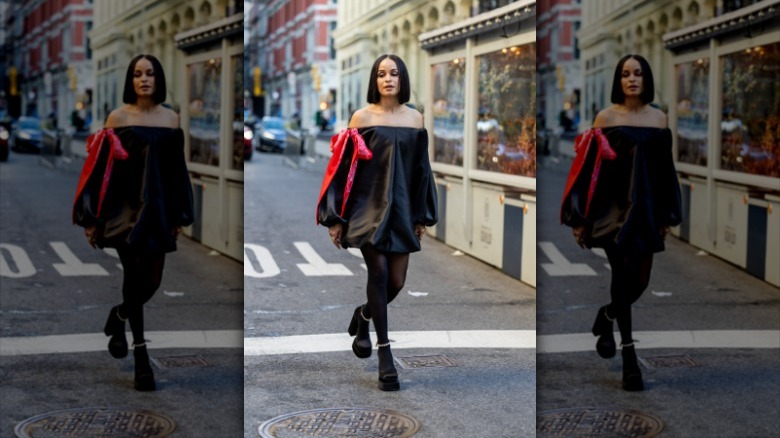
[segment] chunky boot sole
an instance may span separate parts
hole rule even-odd
[[[605,358],[613,358],[616,354],[616,345],[612,329],[612,322],[606,316],[606,306],[604,306],[599,309],[596,320],[595,319],[592,329],[593,336],[599,336],[596,345],[596,350],[600,357]]]
[[[634,392],[637,391],[644,391],[644,386],[642,377],[634,347],[623,347],[621,352],[623,360],[623,390]]]
[[[118,306],[114,306],[111,310],[108,318],[104,327],[104,332],[106,336],[112,336],[108,343],[108,350],[112,357],[117,358],[125,358],[128,354],[128,344],[126,338],[124,327],[124,322],[117,316]]]
[[[372,349],[370,337],[362,338],[358,336],[355,339],[352,344],[352,350],[356,357],[363,359],[371,357]],[[361,321],[363,318],[361,313],[362,309],[362,306],[358,306],[355,310],[354,314],[348,328],[348,334],[355,337],[358,333],[361,322],[367,324],[367,321]]]
[[[149,363],[148,353],[145,347],[140,351],[137,346],[134,351],[135,363],[135,371],[134,388],[139,391],[147,392],[156,390],[156,385],[153,372]]]
[[[378,358],[378,366],[379,370],[378,383],[378,388],[383,391],[396,391],[400,389],[400,385],[398,378],[397,371],[393,363],[393,357],[388,344],[384,346],[379,347],[377,354]]]
[[[380,375],[378,384],[378,388],[383,391],[396,391],[400,390],[400,385],[397,374],[393,374],[389,375],[382,376]]]

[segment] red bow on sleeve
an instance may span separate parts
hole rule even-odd
[[[353,146],[353,151],[349,170],[345,187],[340,215],[343,217],[346,207],[347,202],[354,180],[358,160],[367,160],[371,159],[373,155],[370,149],[366,145],[362,137],[355,128],[349,128],[341,131],[332,137],[330,147],[332,154],[326,170],[318,200],[318,206],[321,201],[330,184],[334,177],[343,158],[348,140],[352,138]]]
[[[108,139],[108,143],[109,151],[105,169],[102,180],[99,196],[97,215],[99,216],[111,176],[114,160],[124,160],[128,158],[128,153],[123,147],[118,137],[113,129],[102,129],[96,133],[89,136],[87,142],[87,149],[88,155],[85,161],[80,177],[76,194],[76,200],[79,198],[96,165],[106,139]]]
[[[591,129],[579,135],[575,139],[575,145],[574,147],[576,155],[569,173],[563,199],[565,200],[569,194],[584,164],[593,139],[596,138],[597,147],[597,151],[592,174],[591,173],[586,203],[585,215],[587,216],[590,204],[598,179],[602,160],[614,160],[616,157],[616,153],[610,146],[607,138],[603,133],[601,129]]]

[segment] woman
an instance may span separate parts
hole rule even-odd
[[[111,309],[103,331],[111,338],[107,346],[112,357],[123,358],[129,353],[125,335],[125,320],[129,321],[132,334],[135,363],[135,388],[140,391],[153,391],[156,387],[145,343],[144,332],[143,306],[153,295],[160,285],[166,252],[176,251],[176,239],[183,227],[193,223],[192,191],[183,153],[183,135],[176,112],[161,105],[166,96],[165,76],[160,62],[152,55],[138,55],[130,62],[126,75],[123,99],[125,105],[109,113],[104,129],[89,137],[88,146],[89,153],[82,172],[74,203],[73,221],[84,228],[88,242],[94,247],[111,247],[116,249],[123,267],[122,303]]]
[[[372,351],[368,322],[373,320],[377,338],[379,370],[379,389],[387,391],[400,389],[388,338],[387,305],[397,297],[405,282],[410,253],[418,251],[426,227],[437,223],[436,191],[428,157],[428,136],[420,113],[404,105],[410,99],[410,83],[406,66],[397,55],[382,55],[373,63],[367,96],[368,105],[353,114],[348,128],[332,138],[333,155],[327,169],[318,204],[317,222],[330,228],[329,234],[335,246],[359,248],[365,260],[368,273],[367,302],[355,309],[347,332],[355,338],[351,348],[358,358],[369,358]]]
[[[620,60],[615,70],[611,98],[612,106],[598,113],[592,129],[578,136],[575,147],[577,154],[572,165],[562,203],[561,218],[563,223],[573,228],[573,234],[580,247],[599,247],[605,249],[611,268],[610,304],[600,308],[592,329],[593,335],[599,337],[595,348],[601,357],[609,358],[617,354],[613,334],[613,321],[617,320],[621,341],[623,365],[623,389],[630,391],[642,391],[644,387],[632,338],[631,306],[641,295],[648,285],[654,252],[664,251],[664,240],[671,227],[681,223],[680,189],[672,157],[672,139],[664,112],[649,105],[654,95],[653,76],[648,62],[641,55],[627,55]]]

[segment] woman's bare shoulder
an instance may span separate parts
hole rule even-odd
[[[127,113],[124,105],[110,112],[106,120],[105,124],[105,128],[111,128],[125,126],[127,118]]]
[[[594,120],[593,124],[593,128],[601,128],[608,127],[613,125],[615,120],[615,115],[614,108],[610,106],[598,112]]]
[[[371,115],[366,106],[354,112],[348,126],[350,128],[358,128],[363,127],[368,125],[371,119]]]
[[[649,109],[650,116],[653,122],[653,125],[658,128],[668,128],[668,122],[666,114],[661,110],[655,107],[649,106],[650,110]]]
[[[173,110],[167,107],[161,106],[164,117],[166,122],[166,126],[172,128],[180,128],[180,121],[179,114]]]
[[[404,110],[406,118],[410,122],[411,126],[418,129],[422,129],[424,126],[424,121],[422,113],[415,109],[410,107],[404,106],[405,110]]]

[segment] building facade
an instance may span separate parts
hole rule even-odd
[[[411,78],[411,98],[409,104],[422,112],[429,137],[429,151],[438,189],[440,220],[430,233],[451,246],[482,260],[531,285],[535,285],[536,83],[536,1],[484,1],[420,0],[400,1],[339,1],[339,25],[334,34],[340,98],[337,108],[338,128],[346,126],[353,111],[365,105],[371,65],[382,53],[395,53],[405,61]]]
[[[329,114],[338,99],[334,48],[332,42],[332,33],[336,26],[336,2],[331,0],[271,0],[261,6],[257,23],[257,33],[267,29],[264,38],[254,43],[264,46],[258,53],[258,66],[265,65],[262,75],[264,114],[286,118],[299,118],[302,128],[311,129],[317,124],[318,114]]]
[[[13,117],[34,116],[47,119],[62,128],[87,129],[91,118],[90,107],[94,85],[90,45],[88,35],[92,25],[92,2],[85,0],[28,0],[21,2],[10,2],[9,38],[12,49],[10,64],[5,72],[9,86],[12,81],[16,92],[10,112]]]
[[[780,286],[780,88],[780,0],[740,1],[731,0],[645,1],[612,0],[600,2],[584,2],[582,11],[581,46],[581,66],[585,75],[581,111],[583,120],[590,121],[597,111],[608,106],[612,75],[619,58],[628,53],[643,53],[653,68],[656,88],[655,104],[667,113],[674,140],[674,153],[683,191],[684,222],[673,232],[695,246],[726,260],[771,283]]]
[[[537,43],[538,47],[537,72],[539,76],[538,95],[538,109],[540,117],[546,128],[558,131],[576,131],[579,123],[579,101],[582,84],[577,36],[580,26],[581,0],[537,0]]]
[[[94,7],[95,24],[91,34],[96,87],[92,110],[97,115],[95,127],[100,127],[110,111],[122,105],[122,96],[125,73],[131,59],[141,53],[153,54],[160,60],[166,75],[168,93],[166,104],[180,114],[181,125],[185,135],[185,153],[194,188],[196,223],[184,232],[205,245],[236,259],[242,259],[243,249],[243,2],[231,0],[171,0],[163,2],[152,0],[130,0],[119,2],[108,0],[96,0]]]

